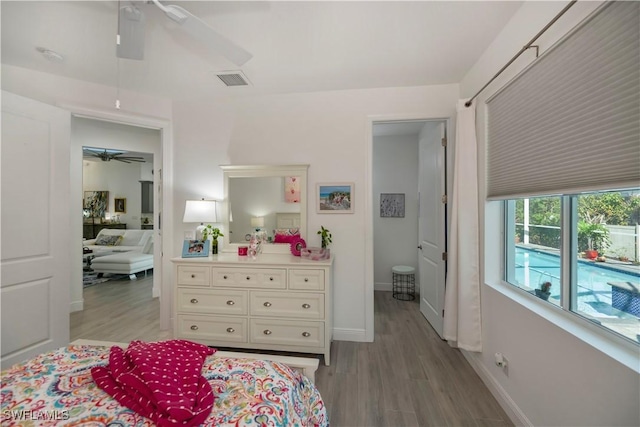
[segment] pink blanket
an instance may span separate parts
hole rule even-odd
[[[117,346],[111,347],[108,366],[93,367],[91,371],[93,379],[99,387],[123,405],[155,422],[159,426],[192,426],[202,424],[210,414],[215,399],[210,385],[201,374],[202,367],[207,356],[213,354],[215,350],[200,344],[184,340],[172,340],[161,342],[147,343],[133,340],[126,351]]]

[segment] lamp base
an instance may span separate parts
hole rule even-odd
[[[196,228],[195,233],[195,239],[198,240],[204,240],[203,235],[204,229],[205,231],[205,225],[203,224],[201,224]]]

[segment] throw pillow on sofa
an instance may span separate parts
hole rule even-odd
[[[102,235],[98,236],[94,244],[96,245],[107,246],[115,246],[119,245],[122,240],[123,237],[120,235]]]

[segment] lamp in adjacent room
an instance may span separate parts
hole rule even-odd
[[[187,200],[186,202],[183,220],[184,223],[201,223],[196,229],[196,235],[195,233],[196,240],[203,240],[203,232],[205,227],[205,223],[213,223],[217,222],[216,205],[216,201],[212,200]]]

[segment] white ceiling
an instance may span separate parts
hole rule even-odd
[[[115,53],[118,3],[111,1],[2,1],[1,6],[1,57],[2,63],[171,98],[206,98],[210,96],[300,92],[385,87],[398,87],[458,83],[521,5],[519,1],[494,2],[484,1],[457,2],[405,1],[376,2],[306,1],[293,2],[249,1],[224,2],[216,1],[162,2],[181,5],[254,55],[241,69],[252,83],[251,87],[232,88],[224,86],[215,76],[215,71],[238,70],[232,63],[197,44],[154,5],[146,2],[133,2],[146,16],[145,60],[141,61],[117,59]],[[48,62],[35,47],[48,48],[64,56],[63,63]],[[131,1],[123,0],[120,5],[129,5]]]

